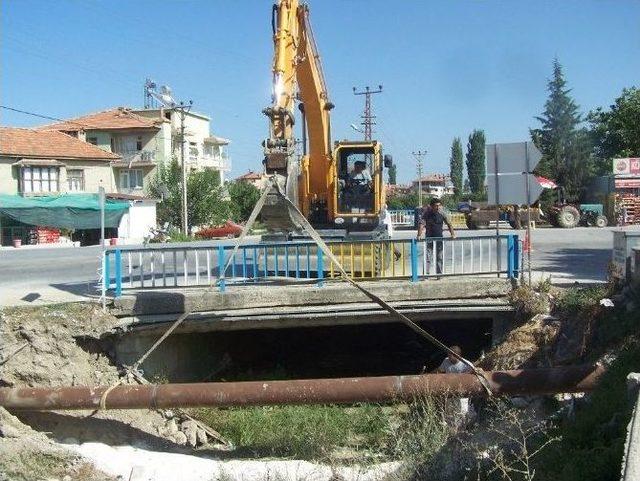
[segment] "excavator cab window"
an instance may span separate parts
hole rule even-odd
[[[373,213],[375,205],[374,202],[374,182],[375,168],[373,160],[374,156],[370,148],[342,148],[340,151],[338,171],[338,209],[340,213],[348,214],[351,213]]]

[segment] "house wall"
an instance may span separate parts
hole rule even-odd
[[[112,192],[142,196],[147,193],[151,183],[155,179],[157,170],[155,166],[146,166],[136,167],[134,163],[131,169],[139,169],[143,171],[143,184],[142,189],[136,189],[122,188],[120,184],[120,173],[124,170],[128,170],[127,168],[119,167],[113,167],[114,182],[114,188]]]
[[[106,151],[111,152],[111,134],[108,132],[94,131],[85,132],[85,140],[89,138],[93,137],[97,139],[97,147],[98,147]]]
[[[156,217],[156,200],[145,200],[133,202],[127,213],[125,213],[121,219],[118,229],[118,237],[124,239],[126,243],[142,243],[145,236],[149,235],[152,228],[156,227],[157,220]]]
[[[103,186],[107,192],[112,191],[115,187],[115,179],[109,161],[77,160],[59,160],[65,165],[60,167],[59,174],[59,192],[68,192],[67,175],[66,169],[82,169],[84,173],[85,188],[83,192],[96,193],[99,187]],[[11,165],[20,159],[5,157],[0,157],[0,193],[9,194],[15,194],[19,193],[19,168]]]
[[[185,159],[189,162],[191,142],[198,151],[196,161],[188,164],[189,168],[196,169],[210,168],[220,172],[220,177],[224,179],[223,163],[229,164],[229,159],[226,153],[226,147],[222,145],[217,146],[218,151],[210,153],[215,157],[208,159],[204,157],[204,139],[210,137],[210,119],[204,115],[188,111],[185,116]],[[181,146],[178,140],[181,124],[180,112],[157,109],[149,109],[147,110],[135,110],[135,114],[148,118],[163,118],[167,121],[162,124],[160,132],[156,135],[157,143],[163,147],[158,149],[156,158],[159,165],[168,164],[173,156],[180,161]],[[163,116],[167,113],[171,114],[170,120]]]
[[[0,193],[7,194],[16,194],[18,191],[18,169],[10,165],[18,160],[14,158],[0,157]]]
[[[93,193],[97,193],[100,186],[104,187],[107,192],[113,191],[115,184],[115,180],[109,161],[98,161],[82,160],[80,161],[62,161],[66,166],[60,170],[60,187],[62,191],[68,191],[67,174],[66,169],[82,169],[84,172],[84,177],[85,187],[84,192]]]

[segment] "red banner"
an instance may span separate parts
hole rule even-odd
[[[640,179],[615,179],[615,188],[640,188]]]

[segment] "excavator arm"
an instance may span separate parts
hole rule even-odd
[[[269,119],[269,137],[264,141],[265,169],[267,174],[277,176],[282,189],[286,194],[300,209],[306,217],[312,216],[312,205],[326,213],[331,208],[333,199],[331,192],[333,187],[334,169],[331,151],[330,124],[330,111],[334,106],[329,102],[326,85],[310,23],[308,6],[299,4],[298,0],[280,0],[273,8],[274,45],[272,105],[263,111]],[[295,118],[294,110],[296,101],[301,112],[302,126],[302,157],[300,161],[296,158],[294,127]],[[284,221],[282,209],[278,209],[274,199],[273,209],[269,208],[269,200],[263,215],[265,222],[277,228]]]
[[[282,201],[283,192],[316,228],[339,228],[349,230],[371,230],[378,224],[377,218],[384,204],[384,189],[382,177],[381,146],[375,141],[339,142],[332,146],[330,112],[334,107],[329,98],[320,58],[309,19],[309,7],[298,0],[278,0],[272,11],[274,54],[272,69],[273,88],[271,105],[263,110],[269,121],[269,137],[263,141],[265,172],[277,181],[262,210],[262,219],[270,230],[290,232],[298,227]],[[353,186],[349,176],[354,174],[354,165],[365,166],[369,173],[367,185]],[[301,112],[302,155],[297,151],[294,130],[296,104]],[[368,176],[360,173],[360,182]]]

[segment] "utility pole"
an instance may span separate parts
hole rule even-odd
[[[378,85],[378,90],[371,90],[369,86],[366,86],[364,91],[357,92],[356,87],[353,87],[353,91],[354,95],[365,95],[365,106],[363,114],[361,117],[364,120],[360,123],[364,128],[364,140],[369,141],[372,139],[372,126],[376,125],[375,120],[376,116],[372,114],[371,103],[371,95],[381,93],[383,88],[382,85]]]
[[[173,108],[180,114],[180,133],[181,153],[180,151],[181,159],[181,170],[182,174],[181,178],[182,188],[182,231],[184,234],[188,234],[188,220],[187,197],[187,168],[185,160],[185,153],[184,149],[185,139],[185,123],[186,113],[188,113],[192,107],[193,101],[191,100],[186,104],[182,101]]]
[[[411,153],[416,159],[417,172],[418,176],[418,199],[419,207],[423,207],[422,192],[422,180],[423,164],[422,159],[426,156],[427,152],[426,150],[419,150]]]

